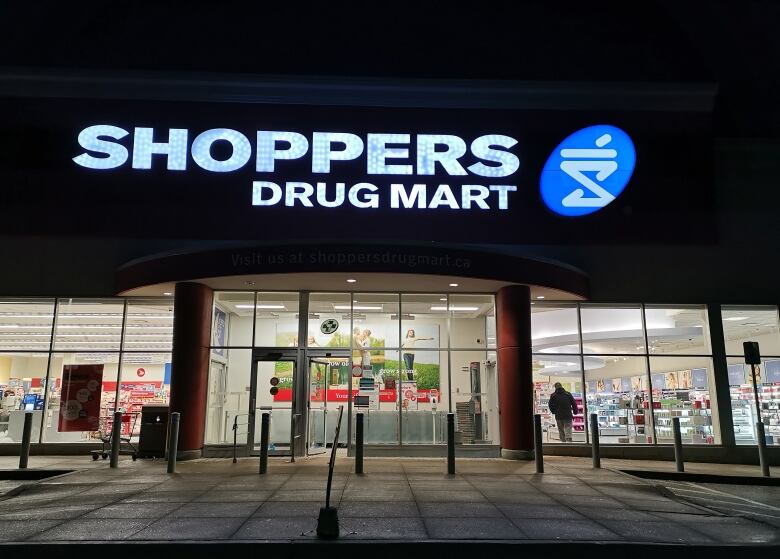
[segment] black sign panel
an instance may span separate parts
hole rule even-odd
[[[276,240],[420,240],[503,244],[716,242],[711,170],[712,148],[709,115],[701,113],[448,110],[325,107],[247,104],[43,99],[4,99],[0,127],[0,234],[63,234],[128,237]],[[581,129],[602,123],[617,127],[629,134],[636,150],[636,165],[624,191],[601,210],[578,217],[561,216],[550,209],[540,195],[540,176],[547,160],[565,138]],[[193,143],[200,134],[213,129],[232,129],[249,141],[247,163],[227,173],[204,169],[193,156]],[[127,131],[126,137],[110,141],[128,151],[125,163],[110,169],[87,168],[73,161],[77,156],[107,157],[79,145],[79,132],[95,125],[109,125]],[[438,162],[432,175],[419,174],[417,154],[420,135],[451,135],[462,139],[467,149],[457,161],[468,174],[452,174]],[[170,155],[151,155],[151,169],[133,168],[136,128],[153,128],[153,142],[168,142],[170,129],[187,130],[184,170],[168,169]],[[294,159],[276,159],[273,171],[257,171],[257,131],[290,131],[306,137],[308,152]],[[520,167],[508,177],[484,177],[468,170],[477,163],[494,168],[500,165],[475,153],[472,142],[485,135],[505,135],[517,141],[512,147],[498,149],[515,155]],[[364,148],[355,159],[330,161],[330,172],[314,172],[314,134],[318,132],[347,133],[361,138]],[[388,143],[385,148],[402,150],[383,160],[388,165],[407,165],[413,174],[369,174],[369,134],[409,134],[409,142]],[[410,200],[414,185],[425,184],[426,199],[423,207],[392,207],[391,184],[400,184]],[[282,197],[272,205],[253,205],[253,187],[258,182],[278,184]],[[473,201],[468,209],[462,207],[464,185],[476,185],[488,192],[485,209]],[[216,162],[231,158],[234,150],[226,140],[215,141],[205,153]],[[337,184],[344,184],[344,202],[333,208],[317,203],[317,183],[324,183],[329,201],[337,198]],[[311,207],[286,193],[292,182],[312,185]],[[377,188],[355,192],[355,199],[364,202],[375,194],[378,207],[358,207],[349,200],[350,188],[367,183]],[[444,183],[452,193],[430,208],[438,190]],[[281,142],[274,144],[279,151],[292,146]],[[504,204],[501,208],[500,189],[506,186]],[[267,202],[273,192],[267,188],[262,194]],[[333,143],[334,152],[347,146]]]

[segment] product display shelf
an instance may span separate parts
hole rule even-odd
[[[629,393],[598,396],[590,399],[589,410],[595,410],[598,416],[599,436],[603,438],[605,443],[614,442],[619,443],[634,443],[646,441],[648,424],[647,417],[644,409],[631,407],[631,398]],[[617,438],[613,441],[609,439]]]
[[[549,409],[549,398],[553,391],[549,389],[537,387],[535,391],[536,408],[536,412],[542,416],[542,429],[544,434],[546,434],[545,440],[548,442],[561,442],[560,439],[555,418]],[[583,398],[580,394],[574,392],[573,396],[581,413],[574,415],[572,425],[572,442],[585,442],[585,432]]]
[[[765,436],[767,445],[780,445],[780,384],[763,384],[760,393],[762,423],[764,423]]]

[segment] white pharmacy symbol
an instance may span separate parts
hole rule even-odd
[[[613,201],[616,197],[583,173],[588,172],[596,172],[595,177],[597,181],[602,182],[612,175],[618,168],[616,149],[605,148],[612,140],[612,136],[606,132],[595,140],[596,149],[592,148],[565,148],[560,150],[560,154],[563,160],[560,164],[560,169],[590,191],[597,196],[585,197],[585,191],[579,187],[562,199],[561,204],[565,207],[584,207],[601,208]]]

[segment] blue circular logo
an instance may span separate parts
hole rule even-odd
[[[621,129],[608,125],[595,125],[580,130],[570,135],[557,146],[546,162],[542,171],[540,184],[542,197],[546,205],[554,212],[566,216],[580,216],[590,214],[608,205],[624,190],[630,179],[636,164],[636,152],[630,137]]]

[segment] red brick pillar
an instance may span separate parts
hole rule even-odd
[[[183,459],[200,457],[204,439],[209,367],[209,353],[213,292],[210,288],[202,284],[191,282],[183,282],[176,285],[174,304],[173,338],[170,405],[171,412],[181,412],[181,418],[178,445],[178,456]]]
[[[499,399],[502,457],[516,459],[533,459],[533,396],[530,297],[530,288],[521,284],[501,288],[496,295]]]

